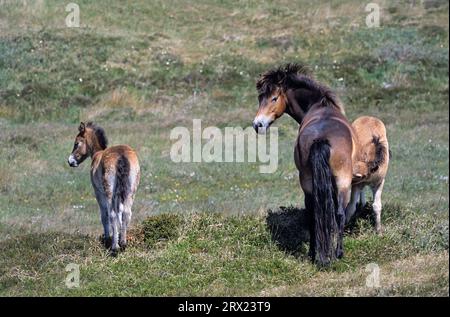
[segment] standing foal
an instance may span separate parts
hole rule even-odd
[[[359,145],[359,154],[357,158],[353,163],[353,170],[352,191],[351,200],[346,210],[346,220],[349,221],[354,214],[358,203],[364,206],[365,204],[364,187],[367,186],[371,187],[373,194],[373,208],[375,215],[375,228],[377,233],[381,234],[381,211],[382,207],[381,200],[381,196],[388,168],[390,156],[389,146],[387,138],[385,126],[382,121],[377,118],[368,116],[363,116],[358,118],[351,124],[357,136]]]
[[[91,169],[91,181],[95,191],[95,195],[100,208],[101,218],[104,230],[104,236],[105,246],[111,246],[111,251],[113,256],[117,255],[119,247],[124,250],[127,242],[126,231],[131,219],[132,212],[131,208],[134,200],[134,196],[139,183],[140,175],[140,169],[138,159],[135,151],[126,145],[120,145],[107,148],[107,139],[104,130],[91,122],[85,124],[81,122],[78,135],[76,137],[73,150],[68,160],[70,167],[76,167],[80,164],[89,156],[92,158]]]

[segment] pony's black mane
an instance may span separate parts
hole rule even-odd
[[[309,68],[303,65],[294,63],[289,63],[274,69],[270,70],[261,75],[256,85],[259,97],[264,96],[268,96],[278,87],[282,88],[285,92],[288,89],[297,89],[304,88],[309,90],[318,92],[321,97],[319,101],[323,106],[332,106],[338,108],[341,112],[345,112],[339,99],[331,89],[324,85],[319,83],[313,78],[312,73]]]
[[[91,128],[94,132],[98,140],[100,146],[103,150],[107,148],[108,144],[108,140],[105,133],[104,129],[92,122],[88,122],[86,125],[87,128]]]

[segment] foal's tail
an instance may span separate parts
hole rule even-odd
[[[112,206],[114,211],[117,212],[121,211],[120,205],[123,204],[130,191],[130,183],[129,179],[130,171],[130,164],[128,159],[122,154],[117,161],[116,166],[116,175],[113,195],[112,200]]]
[[[312,176],[314,203],[314,214],[313,219],[314,223],[315,245],[316,250],[311,254],[315,254],[314,262],[321,266],[325,266],[331,263],[335,258],[337,231],[336,215],[337,205],[337,192],[334,178],[329,164],[330,152],[330,143],[326,140],[316,140],[312,145],[310,149],[309,159],[312,170]]]
[[[386,161],[387,156],[392,157],[392,154],[390,150],[388,152],[385,142],[381,141],[380,142],[380,137],[376,136],[373,136],[372,143],[374,144],[375,148],[375,157],[374,161],[370,162],[368,165],[370,173],[373,173],[377,171],[381,165],[383,165]]]

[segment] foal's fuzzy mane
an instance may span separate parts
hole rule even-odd
[[[94,132],[98,140],[100,146],[103,150],[107,148],[108,144],[108,140],[105,133],[104,129],[101,127],[92,122],[88,122],[86,125],[86,127],[92,129]]]
[[[268,71],[262,74],[256,84],[256,88],[259,96],[264,95],[266,96],[270,94],[278,87],[282,88],[285,91],[290,88],[304,88],[319,92],[322,97],[319,102],[324,106],[331,106],[336,108],[344,114],[344,109],[342,104],[334,92],[328,87],[315,80],[310,69],[307,66],[295,63],[289,63]]]

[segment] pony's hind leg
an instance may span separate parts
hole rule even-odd
[[[384,178],[379,184],[372,187],[373,195],[373,208],[375,215],[375,227],[377,234],[381,234],[381,211],[382,207],[381,200],[381,196],[384,184]]]
[[[344,228],[346,223],[346,207],[348,204],[350,199],[351,193],[350,187],[346,189],[339,190],[338,195],[336,220],[339,233],[338,234],[338,238],[336,252],[336,258],[342,258],[344,254],[343,243]]]

